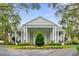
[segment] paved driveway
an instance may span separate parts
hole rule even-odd
[[[6,46],[0,46],[0,56],[73,56],[78,55],[78,54],[75,48],[61,49],[14,49],[6,48]]]

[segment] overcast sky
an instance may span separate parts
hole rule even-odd
[[[55,9],[49,8],[48,5],[49,4],[43,3],[39,5],[41,5],[41,8],[38,10],[31,10],[30,8],[28,13],[24,12],[26,11],[21,11],[20,14],[22,19],[21,20],[21,25],[22,25],[31,20],[33,20],[33,19],[38,17],[41,16],[57,24],[58,24],[59,18],[59,17],[55,15]]]

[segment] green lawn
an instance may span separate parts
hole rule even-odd
[[[76,46],[40,46],[42,47],[34,46],[9,46],[8,48],[21,49],[56,49],[69,48],[74,48]]]

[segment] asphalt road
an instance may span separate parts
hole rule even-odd
[[[77,50],[74,48],[60,49],[14,49],[8,48],[5,46],[0,46],[0,56],[77,56],[78,54]]]

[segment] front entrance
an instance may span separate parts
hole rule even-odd
[[[28,35],[29,33],[28,39],[29,37],[29,42],[33,44],[35,44],[36,37],[38,32],[41,32],[43,35],[45,44],[48,44],[51,38],[51,29],[47,30],[49,29],[33,29],[31,30],[30,28]]]

